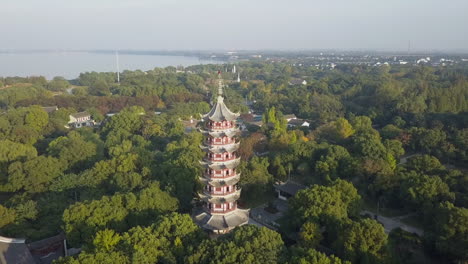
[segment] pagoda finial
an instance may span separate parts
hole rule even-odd
[[[220,69],[218,72],[218,99],[223,96],[223,82],[222,77]]]

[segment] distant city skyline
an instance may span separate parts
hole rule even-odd
[[[181,0],[107,0],[93,1],[89,0],[73,1],[47,0],[3,0],[0,12],[0,49],[92,49],[175,50],[355,50],[406,51],[411,40],[411,51],[468,51],[468,17],[465,13],[468,8],[468,1],[462,0],[441,1],[437,0],[400,0],[386,1],[364,0],[333,0],[329,1],[299,0],[289,1],[265,0],[249,1],[245,0],[225,1],[201,0],[197,1]]]

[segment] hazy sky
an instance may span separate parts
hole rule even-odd
[[[413,50],[468,50],[468,0],[262,0],[68,0],[0,0],[0,49],[168,49],[172,50],[179,49],[361,49],[406,50],[410,39]]]

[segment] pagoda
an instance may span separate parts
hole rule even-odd
[[[210,112],[203,116],[203,124],[200,131],[204,136],[203,146],[201,145],[202,150],[206,153],[204,159],[200,162],[203,168],[203,173],[200,179],[204,186],[203,191],[198,195],[202,203],[195,215],[195,220],[200,226],[217,234],[221,234],[226,233],[238,226],[246,224],[249,219],[249,210],[241,209],[237,207],[237,201],[240,196],[241,190],[237,185],[240,178],[240,173],[235,170],[240,162],[240,158],[236,152],[239,147],[239,143],[235,137],[239,132],[236,122],[239,114],[231,112],[224,103],[223,90],[223,84],[220,72],[218,72],[218,93],[217,100]]]

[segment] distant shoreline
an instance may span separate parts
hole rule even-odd
[[[146,71],[151,70],[157,67],[180,66],[188,66],[202,64],[217,64],[225,62],[222,58],[210,57],[204,57],[194,54],[158,54],[154,53],[150,54],[119,51],[119,67],[117,67],[117,59],[115,55],[115,51],[53,51],[51,50],[47,51],[29,50],[31,51],[0,52],[0,76],[18,76],[22,77],[35,76],[43,76],[50,80],[56,76],[61,76],[67,79],[74,79],[78,77],[80,73],[87,72],[116,72],[118,68],[122,72],[126,70],[139,70]]]

